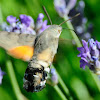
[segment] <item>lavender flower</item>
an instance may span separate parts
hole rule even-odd
[[[41,33],[51,25],[47,25],[47,20],[45,20],[42,24],[42,25],[39,31],[37,32],[40,33]]]
[[[15,19],[17,18],[15,17],[11,15],[12,16],[8,16],[7,18],[7,22],[11,24],[14,23],[15,23],[19,20]]]
[[[6,73],[2,71],[0,67],[0,84],[2,84],[3,75]]]
[[[77,6],[70,10],[69,14],[67,15],[70,17],[74,16],[75,14],[80,13],[80,16],[76,17],[75,20],[73,18],[72,23],[74,28],[79,38],[82,39],[89,40],[87,39],[91,38],[91,34],[93,30],[93,25],[91,23],[87,25],[87,28],[86,25],[88,21],[86,17],[84,17],[84,12],[85,4],[83,0],[82,0],[80,1],[79,1]]]
[[[28,27],[32,24],[30,23],[34,23],[33,19],[32,18],[32,17],[22,14],[20,16],[21,23],[26,25]]]
[[[53,86],[57,84],[58,82],[58,77],[56,72],[54,68],[51,68],[50,71],[49,76],[47,80],[47,83]]]
[[[93,30],[93,25],[92,24],[88,24],[87,28],[86,26],[87,22],[87,18],[85,17],[84,16],[84,12],[85,4],[83,0],[80,0],[76,6],[76,4],[77,0],[54,0],[54,5],[56,10],[61,17],[64,18],[64,16],[69,15],[67,16],[71,17],[77,14],[78,13],[80,13],[80,16],[77,17],[71,21],[76,33],[80,39],[82,39],[89,40],[87,39],[91,38],[91,33]]]
[[[47,20],[43,21],[44,15],[41,13],[40,13],[37,19],[37,21],[38,22],[34,23],[34,19],[30,16],[24,15],[26,14],[22,14],[18,17],[20,18],[18,20],[17,18],[13,16],[8,16],[7,18],[7,22],[11,25],[7,25],[7,23],[4,23],[0,25],[1,30],[11,32],[21,33],[28,34],[33,34],[34,35],[42,33],[43,31],[49,27],[49,25],[47,25]]]
[[[80,51],[80,55],[79,53],[78,57],[81,57],[80,63],[80,67],[84,69],[85,69],[86,64],[89,68],[91,70],[95,73],[100,75],[100,58],[99,60],[100,56],[100,42],[96,41],[98,40],[94,41],[93,39],[89,39],[87,43],[84,39],[83,41],[82,39],[83,47],[79,47],[78,50]]]
[[[36,28],[37,32],[41,29],[43,22],[43,20],[44,16],[41,12],[38,16],[36,24]]]
[[[69,12],[75,5],[77,0],[69,0],[68,5],[66,5],[66,0],[54,0],[54,5],[56,10],[61,17],[62,17],[66,16]]]
[[[49,27],[49,25],[47,25],[47,21],[46,19],[43,23],[43,20],[44,16],[41,12],[38,16],[36,24],[36,32],[39,34],[43,32],[43,31]]]

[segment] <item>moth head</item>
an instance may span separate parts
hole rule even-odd
[[[55,38],[59,38],[60,35],[62,31],[62,27],[58,25],[51,25],[48,29],[49,32],[52,32],[49,34],[52,34]]]

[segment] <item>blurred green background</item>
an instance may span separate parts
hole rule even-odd
[[[96,85],[96,84],[87,68],[84,70],[79,68],[79,62],[80,58],[77,57],[78,52],[76,46],[72,45],[73,44],[69,42],[71,41],[66,41],[66,43],[64,43],[63,41],[59,43],[59,45],[58,52],[55,58],[54,65],[57,70],[64,81],[66,85],[69,89],[70,93],[74,100],[100,100],[100,90],[99,92],[100,87],[99,85],[99,90]],[[26,97],[30,100],[61,100],[61,99],[53,87],[47,84],[45,89],[44,89],[40,92],[36,93],[32,93],[26,92],[23,88],[23,78],[25,70],[27,67],[27,62],[22,61],[18,59],[13,58],[7,55],[5,51],[1,48],[0,49],[0,65],[3,71],[7,72],[6,73],[6,75],[4,75],[2,84],[0,86],[0,100],[15,100],[17,99],[14,93],[10,80],[9,76],[7,74],[8,74],[7,69],[5,66],[6,57],[7,58],[8,58],[12,61],[16,77],[20,88],[25,97]],[[45,16],[44,19],[48,19],[42,8],[42,6],[43,4],[46,8],[50,16],[53,23],[54,24],[58,24],[62,22],[64,20],[63,19],[59,17],[59,16],[55,10],[53,3],[53,0],[0,0],[0,5],[2,17],[0,14],[0,20],[6,21],[6,17],[9,15],[12,15],[17,17],[18,18],[20,14],[25,14],[29,15],[33,17],[35,21],[39,13],[44,13]],[[85,15],[88,19],[88,21],[93,23],[94,26],[93,37],[95,37],[99,42],[100,40],[100,0],[84,0],[85,2]],[[61,38],[70,39],[72,39],[71,34],[70,36],[69,30],[63,30],[62,35],[61,33]],[[66,27],[65,23],[62,27]],[[58,84],[62,91],[63,91],[60,85]],[[49,20],[48,23],[49,24],[50,24]]]

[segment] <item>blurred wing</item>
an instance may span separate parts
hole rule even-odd
[[[28,46],[33,47],[36,35],[28,34],[21,34],[20,32],[20,34],[12,32],[2,31],[0,31],[0,46],[7,50],[11,50],[9,49],[14,48],[20,46]]]

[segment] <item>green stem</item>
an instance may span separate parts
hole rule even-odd
[[[3,23],[3,18],[2,14],[1,3],[0,5],[0,24]]]
[[[75,33],[74,31],[70,31],[71,34],[77,46],[77,47],[81,47],[82,45],[79,39]],[[74,29],[70,21],[67,21],[66,24],[68,28],[74,30]],[[69,19],[68,16],[64,16],[64,20],[65,20]]]
[[[82,47],[82,45],[79,39],[74,31],[71,31],[70,32],[77,46],[78,47]],[[90,74],[92,77],[95,83],[98,88],[99,92],[100,90],[99,79],[97,79],[95,75],[91,72],[90,71],[89,69]],[[69,29],[73,29],[74,30],[74,29],[70,21],[67,21],[66,24]],[[68,17],[68,16],[64,16],[64,20],[70,19]]]
[[[56,72],[58,76],[58,79],[60,80],[58,80],[63,89],[67,95],[68,97],[69,95],[70,94],[68,89],[60,76],[57,71]]]
[[[60,100],[68,100],[62,92],[56,84],[54,87],[54,88],[59,95],[62,99]]]
[[[65,84],[57,71],[56,69],[56,71],[58,78],[59,83],[66,94],[70,99],[73,97],[70,97],[70,94],[68,89],[66,85]],[[55,68],[53,65],[51,66],[54,68]]]
[[[12,86],[17,99],[18,100],[27,100],[25,96],[24,98],[24,94],[23,96],[18,85],[15,75],[12,64],[10,60],[7,60],[6,62],[7,72],[8,70],[8,75],[9,75]]]
[[[100,81],[96,74],[95,74],[89,70],[89,72],[94,80],[97,87],[100,92]]]

